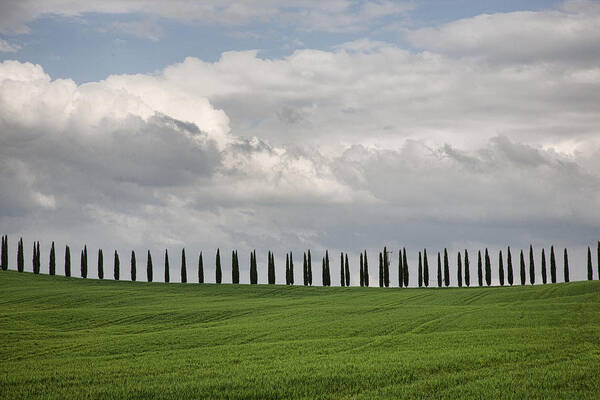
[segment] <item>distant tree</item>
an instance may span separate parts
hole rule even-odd
[[[564,282],[569,282],[569,272],[568,255],[567,248],[565,248],[564,251]]]
[[[462,287],[463,283],[462,278],[462,258],[461,253],[462,252],[458,251],[457,256],[457,277],[458,287]]]
[[[97,263],[98,277],[99,279],[103,279],[104,278],[103,261],[103,254],[102,249],[98,249]]]
[[[400,250],[399,253],[398,266],[399,286],[401,289],[404,285],[404,279],[403,275],[404,271],[403,265],[402,250]]]
[[[535,270],[534,257],[532,245],[530,245],[529,252],[529,266],[530,272],[529,270],[530,277],[530,281],[531,285],[534,285],[535,281]]]
[[[512,286],[514,281],[512,261],[512,257],[511,253],[510,246],[508,246],[507,251],[507,280],[510,286]]]
[[[52,242],[51,247],[49,259],[49,272],[50,270],[55,271],[56,269],[56,255],[54,242]]]
[[[598,241],[597,246],[597,270],[598,274],[597,275],[599,280],[600,278],[600,241]],[[8,250],[7,249],[6,254],[8,254]],[[8,263],[8,261],[6,261],[6,266]]]
[[[489,286],[491,285],[491,263],[487,247],[485,250],[485,275],[486,285]]]
[[[258,282],[257,262],[256,261],[256,252],[255,250],[251,252],[250,273],[250,283],[253,284],[257,284]]]
[[[120,274],[120,263],[118,254],[117,250],[115,250],[114,255],[114,280],[119,280]]]
[[[71,262],[70,251],[70,247],[67,245],[65,248],[65,267],[64,265],[65,271],[65,276],[70,278],[71,274]],[[49,272],[50,275],[55,275],[55,269],[50,269]]]
[[[525,263],[524,258],[523,252],[521,249],[520,256],[520,271],[521,285],[525,285],[526,281]]]
[[[347,252],[345,255],[345,272],[346,286],[349,287],[350,285],[350,275],[348,257]]]
[[[152,282],[153,280],[153,267],[151,254],[149,249],[148,248],[147,255],[147,282]]]
[[[286,253],[286,285],[288,285],[290,284],[290,280],[289,257],[289,253]]]
[[[501,286],[504,286],[504,272],[503,259],[502,250],[500,250],[499,253],[499,259],[498,257],[499,265],[499,282]]]
[[[551,246],[550,261],[551,283],[556,283],[557,279],[557,275],[555,255],[553,246]]]
[[[379,287],[383,287],[384,285],[384,280],[383,261],[383,257],[381,252],[379,252]]]
[[[80,257],[80,274],[81,278],[85,279],[87,276],[87,272],[85,268],[84,258],[84,254],[83,250],[81,250]]]
[[[407,287],[408,287],[409,283],[409,272],[407,260],[406,251],[404,247],[403,249],[403,272],[404,286]]]
[[[132,249],[130,262],[131,264],[130,276],[132,282],[135,282],[137,277],[137,273],[136,269],[137,269],[135,252]]]
[[[271,284],[275,284],[276,280],[275,271],[275,267],[274,256],[272,252],[269,252],[268,274],[268,283]]]
[[[235,258],[235,283],[238,284],[239,284],[240,280],[240,271],[238,253],[236,249],[234,254]]]
[[[423,273],[422,258],[421,251],[419,251],[418,256],[418,287],[422,287],[423,283]]]
[[[325,257],[323,257],[322,262],[322,286],[327,286],[326,271],[325,261]]]
[[[37,266],[38,264],[37,244],[37,242],[34,242],[33,244],[32,263],[32,272],[35,274],[39,274],[39,270]]]
[[[169,283],[170,281],[170,269],[168,253],[168,249],[165,249],[165,254],[164,277],[164,281],[165,283]]]
[[[3,235],[1,241],[0,252],[1,250],[0,259],[0,268],[4,271],[6,270],[5,257],[6,248],[5,243],[5,235]]]
[[[449,262],[448,257],[447,250],[445,247],[444,252],[444,283],[447,288],[450,284]]]
[[[203,261],[203,257],[202,250],[199,255],[198,262],[198,281],[200,284],[204,283],[204,278]]]
[[[308,283],[311,287],[312,285],[312,269],[311,252],[309,248],[308,253],[308,262],[307,266],[308,276]]]
[[[438,287],[442,287],[442,274],[441,259],[440,252],[438,252],[437,255],[437,279]]]
[[[17,268],[18,272],[23,272],[24,270],[24,258],[23,241],[21,237],[18,243],[17,256]]]
[[[331,286],[331,281],[330,266],[328,252],[328,250],[326,250],[325,261],[326,268],[327,286]]]
[[[470,266],[468,252],[466,248],[465,250],[464,261],[464,266],[465,284],[468,288],[470,285]]]
[[[424,262],[423,269],[424,267],[423,274],[423,278],[425,287],[428,287],[429,285],[429,268],[428,263],[427,252],[425,248],[424,251]]]
[[[185,248],[182,249],[181,258],[181,283],[187,283],[187,269],[185,252]]]
[[[478,281],[479,287],[483,286],[483,276],[482,261],[481,252],[482,251],[478,250]]]
[[[542,280],[543,284],[546,284],[547,282],[547,273],[546,260],[545,251],[543,248],[542,251],[541,258],[542,256],[541,262],[541,266]]]
[[[217,249],[216,258],[216,263],[215,280],[217,284],[221,284],[222,280],[221,260],[220,259],[220,251],[221,250]]]
[[[304,286],[308,286],[308,271],[307,256],[305,251],[303,254],[303,284]]]
[[[359,273],[359,282],[361,287],[365,286],[364,285],[364,271],[363,254],[361,251],[359,259],[360,265],[359,263],[360,268]]]
[[[593,280],[593,270],[591,256],[591,251],[589,246],[588,245],[587,252],[587,274],[588,280]]]
[[[343,287],[345,286],[345,274],[344,259],[344,255],[342,251],[340,261],[340,286]]]
[[[290,285],[294,285],[295,280],[294,279],[294,269],[293,258],[293,254],[291,250],[290,253]]]
[[[232,262],[232,284],[239,284],[239,274],[236,257],[236,253],[233,249],[231,258]]]
[[[364,261],[363,259],[364,264],[363,266],[364,284],[367,288],[368,287],[370,283],[369,272],[368,265],[367,252],[368,251],[364,250]]]
[[[385,287],[389,287],[390,280],[389,277],[389,259],[387,249],[388,248],[384,247],[383,257],[384,265],[384,285]]]

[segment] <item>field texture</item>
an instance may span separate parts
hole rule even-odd
[[[424,289],[343,288],[143,283],[86,280],[0,271],[0,399],[145,399],[181,399],[204,398],[252,399],[322,398],[329,399],[438,398],[598,398],[600,391],[600,282],[575,282],[531,287]]]

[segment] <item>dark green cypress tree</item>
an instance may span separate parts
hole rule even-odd
[[[450,284],[449,262],[448,257],[447,250],[445,247],[444,252],[444,283],[447,288]]]
[[[384,247],[383,259],[384,263],[384,283],[385,287],[389,287],[390,280],[389,279],[389,259],[387,249],[388,248]]]
[[[293,254],[290,250],[290,285],[294,285],[295,280],[294,279],[294,271],[293,258]]]
[[[551,283],[556,283],[557,279],[556,260],[553,246],[551,246],[550,261]]]
[[[114,280],[116,280],[118,281],[120,277],[120,263],[118,253],[115,249],[114,256]]]
[[[168,249],[165,249],[165,254],[164,273],[164,281],[165,283],[169,283],[170,281],[170,269],[168,253]]]
[[[41,267],[41,256],[40,247],[40,243],[38,240],[37,245],[37,266],[36,264],[37,269],[37,273],[39,274]]]
[[[403,278],[404,269],[402,263],[402,252],[400,249],[399,253],[398,266],[399,287],[402,288],[404,285],[404,276]]]
[[[17,255],[17,268],[18,272],[23,272],[24,270],[24,258],[23,241],[21,237],[18,244]]]
[[[600,241],[598,241],[597,248],[597,265],[598,279],[600,279]],[[6,254],[8,254],[8,250],[7,249]],[[8,262],[5,263],[8,264]]]
[[[87,279],[87,266],[86,257],[87,249],[85,245],[83,250],[81,252],[80,268],[81,278],[85,279],[86,277]]]
[[[153,268],[151,254],[149,249],[148,248],[147,255],[147,282],[152,282],[153,280]]]
[[[458,251],[457,256],[457,277],[458,287],[462,287],[463,283],[462,276],[462,258],[461,253],[462,252]]]
[[[231,268],[232,274],[232,284],[236,284],[240,282],[238,281],[240,280],[236,281],[237,275],[236,256],[235,250],[234,252],[232,249],[232,258],[231,256],[232,264],[232,270]]]
[[[360,253],[359,262],[360,262],[359,267],[360,265],[359,276],[360,286],[363,287],[364,287],[364,269],[363,258],[363,254],[362,252]]]
[[[102,249],[99,249],[98,251],[97,262],[98,278],[100,279],[104,279],[103,260],[103,254]]]
[[[88,268],[88,260],[87,247],[88,246],[84,245],[84,264],[86,276],[87,278]]]
[[[384,286],[384,282],[383,261],[383,257],[381,252],[379,252],[379,287],[383,287]]]
[[[344,255],[342,251],[340,261],[340,286],[343,287],[345,286],[345,276],[344,259]]]
[[[0,258],[0,266],[1,270],[5,271],[6,270],[5,265],[5,236],[3,235],[1,240],[0,253],[1,251]]]
[[[422,287],[423,283],[423,275],[422,256],[421,251],[419,251],[418,262],[418,287]]]
[[[363,262],[364,262],[363,266],[364,284],[367,288],[369,286],[370,282],[369,272],[367,255],[367,251],[365,249],[364,252],[364,258]]]
[[[286,253],[286,285],[289,285],[290,283],[289,263],[289,253]]]
[[[487,247],[485,250],[485,275],[486,285],[489,286],[491,285],[491,261],[489,255]]]
[[[499,253],[499,260],[498,258],[499,264],[499,282],[501,286],[504,286],[504,272],[503,259],[502,250],[500,250]]]
[[[404,286],[407,287],[409,286],[409,272],[405,248],[403,248],[403,272]]]
[[[510,286],[512,286],[514,282],[513,270],[512,261],[512,257],[511,253],[510,246],[508,246],[507,253],[507,280]]]
[[[470,265],[468,253],[467,249],[465,249],[464,256],[464,277],[465,285],[470,288]]]
[[[520,256],[520,271],[521,285],[525,285],[526,281],[525,263],[524,258],[523,252],[521,249]]]
[[[345,272],[346,286],[349,287],[350,285],[350,278],[349,263],[347,253],[345,255]]]
[[[311,287],[312,285],[312,269],[311,252],[309,248],[308,253],[308,283]]]
[[[322,262],[322,286],[327,286],[326,274],[325,257],[323,257]]]
[[[39,272],[37,269],[37,259],[38,261],[37,252],[37,244],[35,241],[33,244],[32,263],[32,271],[34,274],[38,274]]]
[[[482,261],[481,252],[482,251],[478,250],[478,281],[479,287],[482,287],[483,285],[483,276]]]
[[[308,273],[307,256],[305,251],[303,254],[303,284],[304,286],[308,286]]]
[[[257,284],[258,282],[257,264],[256,259],[256,254],[255,249],[251,254],[250,278],[250,283],[253,284]]]
[[[130,264],[131,262],[131,269],[130,273],[131,281],[134,282],[136,281],[137,277],[137,273],[136,268],[137,270],[136,260],[135,251],[132,250],[131,255]]]
[[[530,281],[531,285],[534,285],[535,281],[535,272],[534,257],[533,252],[532,245],[530,245],[529,254],[529,260],[530,272],[529,270],[530,277]]]
[[[198,262],[198,281],[200,284],[204,283],[204,278],[203,261],[203,257],[202,250],[199,255]]]
[[[589,246],[588,245],[587,254],[587,273],[588,280],[593,280],[593,270],[591,258],[591,251]]]
[[[215,276],[215,280],[217,284],[221,284],[222,280],[221,260],[220,259],[220,251],[221,250],[217,249],[216,258],[216,264],[215,262],[216,267]]]
[[[429,268],[428,263],[427,252],[425,248],[424,251],[424,260],[423,269],[424,267],[423,274],[423,278],[425,287],[428,287],[429,285]]]
[[[51,247],[49,259],[49,272],[50,270],[55,271],[56,269],[56,258],[55,247],[54,242],[52,242]]]
[[[328,250],[326,250],[325,260],[326,270],[327,286],[331,286],[331,280],[330,265],[329,261]]]
[[[565,248],[564,251],[564,282],[569,282],[569,270],[568,257],[567,248]]]
[[[70,251],[70,247],[67,245],[65,249],[65,276],[70,278],[71,274],[71,262]],[[50,269],[49,274],[51,275],[55,275],[55,269]]]
[[[87,276],[85,269],[84,262],[84,255],[83,250],[81,250],[80,257],[80,274],[81,278],[85,279]]]
[[[438,287],[442,288],[442,274],[441,259],[440,252],[438,252],[437,256],[437,262],[438,266],[437,273],[437,279]]]
[[[181,260],[181,283],[187,283],[187,268],[185,252],[185,248],[182,249]]]
[[[541,262],[541,266],[542,280],[543,284],[546,284],[547,282],[547,273],[546,260],[545,251],[546,250],[542,249],[542,253],[541,258],[542,256]]]
[[[276,282],[275,267],[274,256],[272,252],[269,252],[268,274],[268,283],[271,284],[275,284]]]

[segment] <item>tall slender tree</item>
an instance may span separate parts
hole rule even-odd
[[[51,270],[55,271],[56,269],[56,255],[54,242],[52,242],[51,247],[49,259],[49,271]]]
[[[520,271],[521,285],[525,285],[526,283],[526,279],[525,264],[523,252],[521,249],[520,256]]]
[[[501,286],[504,286],[504,272],[503,259],[502,250],[500,250],[499,253],[499,259],[498,257],[499,265],[499,282]]]
[[[32,263],[32,271],[34,274],[38,274],[39,272],[38,268],[37,267],[38,262],[37,247],[37,242],[34,242],[33,244]]]
[[[255,250],[251,252],[250,279],[250,283],[253,284],[257,284],[258,282],[257,262],[256,261],[256,252]]]
[[[153,267],[151,254],[149,248],[147,251],[147,282],[152,282],[153,280]]]
[[[185,252],[185,248],[182,249],[181,258],[181,283],[187,283],[187,269]]]
[[[289,257],[289,253],[286,253],[286,285],[290,285],[290,280]]]
[[[364,250],[364,258],[363,262],[364,262],[363,268],[364,280],[364,284],[367,288],[369,286],[370,282],[369,272],[368,263],[367,252],[368,251]]]
[[[360,286],[363,287],[364,285],[364,275],[363,258],[363,254],[361,251],[359,259],[360,265],[359,263],[360,268],[359,273],[359,278]]]
[[[438,287],[442,287],[442,276],[441,257],[440,252],[438,252],[437,255],[437,279]]]
[[[428,263],[427,252],[425,248],[424,251],[424,258],[423,263],[424,261],[423,268],[423,278],[425,287],[428,287],[429,285],[429,268]]]
[[[482,251],[478,250],[478,281],[479,287],[482,287],[483,285],[483,278],[482,259],[481,252]]]
[[[203,257],[202,250],[199,254],[198,263],[198,281],[200,284],[204,283],[204,276],[203,261]]]
[[[550,264],[551,282],[556,284],[557,278],[556,261],[555,257],[554,248],[555,247],[551,246],[550,260]]]
[[[328,250],[326,250],[325,261],[326,268],[327,286],[331,286],[331,281],[330,266],[328,252]]]
[[[383,257],[384,265],[384,285],[385,287],[389,287],[390,280],[389,277],[389,264],[390,266],[388,253],[386,247],[384,247]]]
[[[547,282],[547,273],[546,260],[545,251],[542,247],[541,260],[541,266],[542,280],[543,284],[546,284]]]
[[[70,278],[71,274],[71,266],[70,247],[66,244],[65,251],[65,262],[64,266],[65,270],[65,276]],[[55,275],[55,269],[50,269],[49,272],[50,275]]]
[[[597,246],[597,274],[599,280],[600,278],[600,241],[598,241]],[[6,252],[7,255],[8,251],[8,249]],[[8,262],[5,263],[8,264]]]
[[[403,275],[404,271],[403,265],[402,250],[400,249],[399,253],[398,266],[399,286],[401,289],[404,285],[404,279]]]
[[[345,257],[345,272],[346,286],[349,287],[350,285],[350,276],[349,265],[348,256],[346,252]]]
[[[508,246],[507,251],[507,280],[509,285],[512,286],[514,282],[512,259],[511,250],[510,251],[510,246]]]
[[[305,251],[303,254],[303,284],[304,286],[308,286],[308,271],[307,256]]]
[[[403,249],[403,272],[404,286],[407,287],[409,286],[409,271],[408,266],[406,253],[406,249],[404,247]]]
[[[383,257],[381,252],[379,252],[379,287],[383,287],[384,286],[384,282],[383,261]]]
[[[533,285],[535,284],[535,270],[534,257],[532,245],[530,245],[529,252],[529,267],[530,280],[530,284]]]
[[[423,273],[422,258],[421,251],[419,251],[418,256],[418,287],[422,287],[423,283]]]
[[[344,287],[345,285],[345,274],[344,259],[344,255],[342,251],[340,261],[340,286]]]
[[[470,266],[468,253],[467,249],[465,249],[464,254],[464,281],[466,286],[469,287],[470,285]]]
[[[164,272],[164,281],[165,283],[169,283],[170,281],[170,269],[168,253],[168,249],[165,249],[165,253]]]
[[[568,255],[567,248],[565,248],[564,251],[564,282],[569,282],[569,272]]]
[[[24,258],[23,241],[21,237],[18,243],[17,254],[17,268],[18,272],[24,272]]]
[[[114,280],[119,280],[120,276],[120,263],[118,254],[117,250],[115,250],[114,255]]]
[[[237,273],[236,254],[234,250],[232,250],[232,254],[231,258],[232,262],[232,267],[231,272],[232,270],[232,284],[236,284],[239,283],[239,274]],[[236,280],[237,277],[237,282]]]
[[[593,270],[591,256],[591,251],[589,246],[588,245],[587,252],[587,276],[588,280],[593,280]]]
[[[447,250],[448,249],[444,248],[444,283],[447,288],[450,284],[450,283],[449,263]]]
[[[130,264],[131,262],[131,269],[130,273],[131,281],[134,282],[136,281],[137,277],[137,266],[135,252],[136,251],[132,250],[131,255]]]
[[[82,272],[82,278],[87,278],[88,271],[87,254],[87,247],[88,246],[84,245],[84,249],[82,254],[83,264],[82,262],[83,267]]]
[[[458,251],[457,256],[457,277],[458,287],[462,287],[463,286],[462,271],[462,256],[460,251]]]
[[[291,250],[290,253],[290,285],[294,285],[295,280],[294,277],[294,269],[293,258],[293,254]]]
[[[269,252],[268,276],[268,283],[271,284],[276,284],[275,265],[274,256],[272,252]]]
[[[6,253],[5,246],[5,235],[2,236],[2,237],[0,249],[1,252],[0,257],[0,266],[1,270],[5,271],[7,269],[5,263],[5,251]]]
[[[489,286],[491,285],[491,261],[489,255],[487,247],[485,250],[485,275],[486,285]]]
[[[87,272],[85,268],[84,259],[84,254],[83,250],[81,250],[80,257],[80,274],[81,278],[85,279],[87,276]]]
[[[323,257],[322,262],[322,286],[327,286],[326,271],[325,261],[325,257]]]
[[[100,279],[104,279],[103,259],[103,254],[102,249],[99,249],[98,251],[97,262],[97,268],[98,278]]]
[[[308,253],[308,275],[308,283],[311,287],[312,285],[312,269],[311,252],[309,248]]]
[[[222,274],[221,263],[220,254],[220,250],[218,247],[216,255],[215,270],[215,281],[217,284],[221,284],[222,280]]]

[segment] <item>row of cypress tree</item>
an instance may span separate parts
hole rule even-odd
[[[492,277],[492,265],[487,247],[484,252],[478,251],[477,268],[478,286],[491,285]],[[503,287],[506,281],[510,285],[515,284],[511,250],[508,246],[506,257],[506,270],[502,250],[498,253],[498,282]],[[442,254],[437,252],[437,287],[451,286],[450,265],[447,249]],[[545,250],[541,250],[541,271],[542,283],[557,282],[557,266],[554,247],[550,247],[549,278]],[[464,260],[461,252],[457,252],[457,283],[459,287],[471,285],[469,253],[464,249]],[[390,267],[389,252],[386,246],[379,254],[379,287],[390,287]],[[429,269],[427,249],[418,252],[418,287],[429,286]],[[405,247],[399,251],[398,268],[399,287],[409,287],[409,271]],[[350,286],[350,271],[348,254],[341,252],[340,257],[340,286]],[[303,268],[303,285],[312,285],[312,259],[310,250],[304,253]],[[360,256],[360,269],[359,278],[360,286],[369,286],[369,273],[366,249]],[[328,250],[322,260],[322,286],[331,286],[331,279]],[[0,259],[0,266],[2,270],[8,269],[8,235],[3,235],[2,239]],[[286,256],[286,285],[294,285],[294,272],[293,255],[291,251]],[[240,284],[240,271],[238,253],[236,249],[232,253],[232,283]],[[256,257],[256,249],[250,253],[250,284],[258,284],[258,271]],[[34,274],[39,274],[41,263],[39,242],[34,242],[32,262]],[[87,278],[88,273],[88,263],[87,246],[85,245],[80,257],[80,277]],[[275,284],[275,264],[273,252],[268,251],[268,284]],[[535,284],[535,260],[533,248],[530,244],[529,251],[529,284]],[[527,279],[527,267],[522,249],[519,256],[520,283],[525,286]],[[17,271],[24,272],[24,260],[23,241],[20,237],[17,250]],[[49,275],[56,275],[56,259],[54,242],[52,242],[49,260]],[[569,273],[568,252],[565,247],[563,255],[563,278],[566,283],[570,280]],[[219,248],[217,250],[215,264],[216,283],[222,283],[222,273]],[[181,251],[181,282],[187,283],[187,270],[185,249]],[[115,249],[113,267],[113,279],[120,280],[120,262],[118,253]],[[593,268],[591,248],[587,248],[587,275],[589,280],[593,280]],[[153,282],[153,268],[151,252],[147,251],[147,281]],[[71,276],[70,247],[65,246],[65,276]],[[131,251],[131,281],[137,281],[136,253]],[[98,278],[104,280],[103,251],[98,249]],[[200,251],[198,262],[198,283],[204,283],[203,255]],[[166,283],[170,281],[168,250],[165,250],[165,264],[164,279]],[[600,279],[600,240],[597,247],[598,264],[598,276]]]

